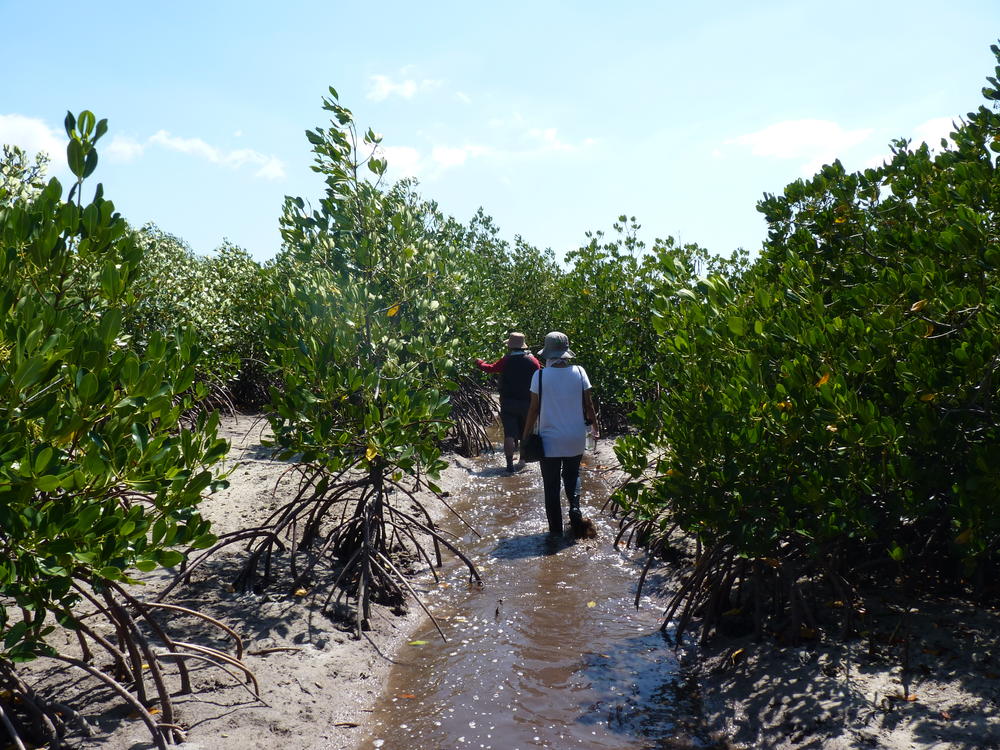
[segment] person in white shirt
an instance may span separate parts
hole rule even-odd
[[[582,523],[578,482],[581,460],[585,449],[588,426],[595,440],[599,434],[591,392],[591,384],[584,368],[569,362],[575,356],[569,348],[569,340],[565,333],[554,331],[546,335],[544,348],[537,353],[545,362],[545,367],[533,374],[530,387],[531,401],[525,421],[522,443],[533,430],[537,420],[544,449],[544,457],[539,461],[543,480],[546,513],[550,534],[557,535],[562,533],[562,512],[560,494],[560,483],[569,500],[569,520],[575,534]]]

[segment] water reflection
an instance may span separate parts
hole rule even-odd
[[[639,562],[612,547],[613,528],[597,515],[608,491],[592,467],[584,467],[583,507],[598,525],[599,539],[576,543],[548,538],[537,467],[508,475],[495,455],[482,458],[483,466],[455,507],[484,535],[478,540],[467,534],[462,542],[484,574],[485,587],[470,587],[463,569],[452,567],[438,585],[426,584],[426,598],[449,638],[443,643],[430,622],[405,648],[373,717],[371,736],[361,746],[368,748],[654,748],[677,735],[677,665],[659,630],[660,609],[647,603],[637,612],[633,605]],[[457,523],[449,530],[462,534]]]

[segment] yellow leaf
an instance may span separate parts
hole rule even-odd
[[[414,646],[422,646],[427,645],[428,642],[425,640],[416,640],[409,642],[409,645]]]
[[[294,593],[295,596],[299,597],[303,597],[307,595],[308,594],[308,590],[304,588],[298,588]]]
[[[586,606],[589,608],[593,608],[596,607],[596,602],[594,601],[589,601]]]
[[[846,217],[841,216],[836,218],[835,217],[834,223],[837,224],[841,224],[846,223],[847,219]]]
[[[378,454],[377,448],[373,446],[369,446],[366,451],[366,459],[369,461],[373,460]]]
[[[399,302],[390,307],[387,312],[387,317],[393,317],[399,312],[400,306]]]
[[[922,299],[912,304],[910,310],[912,312],[918,312],[924,309],[927,303],[927,299]]]
[[[972,528],[970,527],[957,536],[954,540],[956,544],[963,545],[967,544],[970,542],[972,535]]]
[[[739,648],[730,655],[730,659],[733,664],[735,664],[740,656],[744,653],[745,649],[743,648]]]
[[[819,387],[827,383],[830,379],[830,373],[826,373],[815,383],[816,387]]]
[[[927,323],[923,337],[928,337],[932,335],[935,329],[934,325],[930,323]]]
[[[671,469],[666,470],[665,475],[669,477],[673,477],[680,476],[681,474],[677,469],[671,468]]]
[[[920,401],[925,402],[930,402],[935,400],[937,393],[925,393],[919,396]]]

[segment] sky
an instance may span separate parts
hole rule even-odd
[[[63,124],[66,111],[90,110],[109,123],[95,176],[119,211],[136,227],[150,221],[207,255],[228,239],[264,262],[280,249],[279,218],[285,195],[316,201],[323,193],[304,131],[328,124],[320,102],[332,85],[361,128],[381,132],[391,178],[416,177],[421,195],[464,223],[482,206],[509,241],[516,236],[559,255],[587,243],[587,231],[609,230],[619,215],[636,216],[645,242],[670,236],[726,256],[739,246],[755,253],[767,232],[756,201],[838,157],[852,171],[881,163],[897,137],[936,145],[958,119],[983,104],[981,89],[997,63],[989,48],[1000,36],[1000,0],[740,0],[636,2],[416,2],[345,3],[334,0],[206,0],[65,2],[61,0],[0,0],[0,48],[6,69],[0,80],[0,141],[52,154],[52,173],[68,185]]]

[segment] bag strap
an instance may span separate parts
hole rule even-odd
[[[535,424],[534,433],[540,433],[541,414],[542,392],[543,380],[542,378],[543,368],[539,368],[538,373],[538,412]]]

